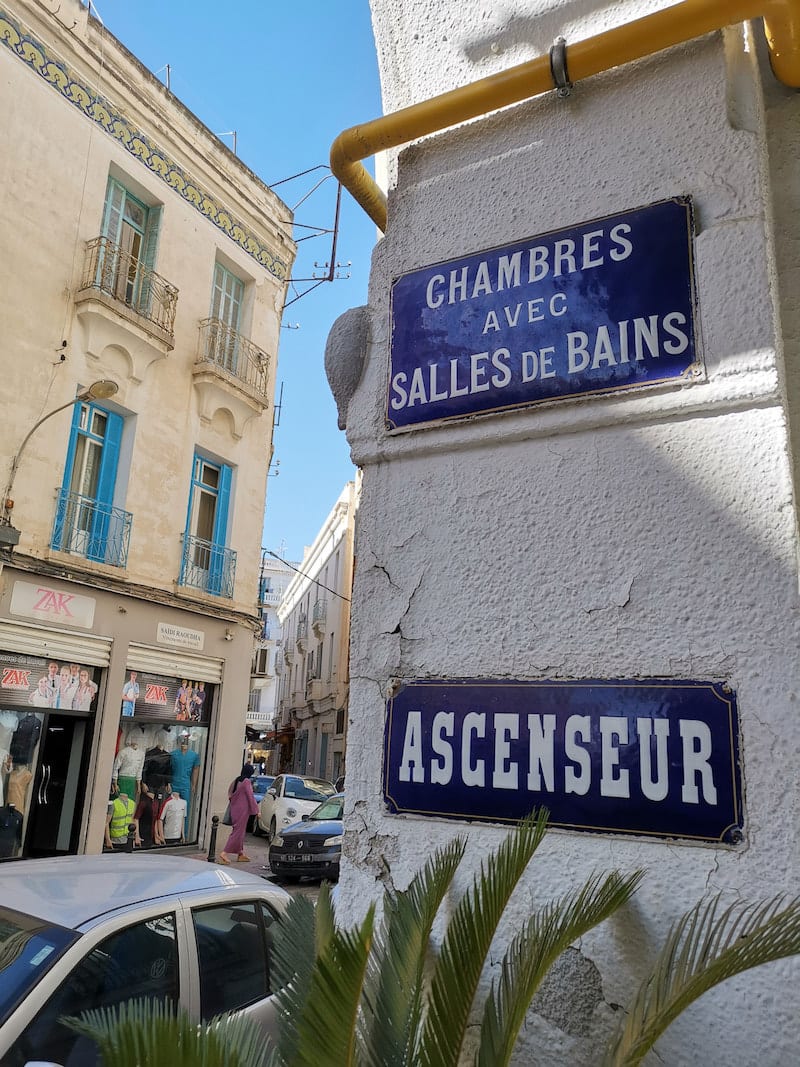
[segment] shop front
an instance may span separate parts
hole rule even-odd
[[[253,631],[229,618],[212,618],[189,610],[47,577],[39,580],[5,566],[0,597],[0,861],[125,848],[130,822],[136,826],[135,847],[205,846],[212,816],[224,810],[227,786],[240,769]],[[222,723],[223,703],[231,721]],[[49,623],[56,606],[64,610]]]
[[[136,669],[163,656],[159,651],[133,645],[129,650],[125,679],[121,692],[120,711],[116,749],[112,768],[110,802],[120,798],[133,802],[133,816],[138,828],[137,846],[145,849],[198,841],[202,798],[207,780],[210,723],[214,720],[217,685],[197,675],[200,671],[219,680],[219,667],[196,661],[187,662],[183,678]],[[116,845],[106,836],[106,848]]]
[[[32,655],[38,643],[42,652],[42,635],[33,627],[17,627],[14,635],[0,633],[0,637],[16,638],[17,650],[0,647],[0,859],[62,855],[78,851],[99,699],[108,657],[109,642],[94,640],[87,642],[48,639],[51,655]]]

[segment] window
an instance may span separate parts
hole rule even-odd
[[[178,977],[178,958],[174,915],[170,913],[128,927],[105,939],[85,956],[17,1040],[3,1061],[4,1067],[21,1067],[31,1061],[54,1062],[69,1067],[92,1067],[100,1062],[98,1051],[94,1043],[66,1028],[61,1021],[64,1017],[77,1015],[90,1008],[113,1007],[129,1000],[145,998],[161,1001],[168,1000],[177,1006],[179,994]]]
[[[215,264],[210,317],[220,324],[213,332],[210,339],[213,345],[212,357],[215,363],[234,373],[237,371],[239,352],[239,334],[242,304],[244,295],[244,283],[219,263]]]
[[[194,458],[180,584],[193,586],[218,595],[232,596],[236,554],[226,547],[232,476],[232,468],[226,465],[213,463],[197,453]]]
[[[115,493],[124,420],[122,416],[92,403],[75,404],[62,485],[51,544],[54,549],[79,554],[89,559],[121,565],[126,563],[131,516],[113,505]]]
[[[102,274],[102,288],[110,292],[119,300],[145,315],[149,314],[152,297],[152,280],[161,210],[157,207],[149,207],[136,198],[121,184],[113,178],[109,178],[102,227],[102,236],[105,240],[103,253],[98,264],[98,272]]]
[[[267,906],[260,902],[246,902],[192,910],[199,962],[201,1018],[206,1021],[223,1012],[238,1010],[265,998],[271,994],[269,949],[271,941],[269,929],[276,917]]]

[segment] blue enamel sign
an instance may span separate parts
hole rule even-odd
[[[732,843],[740,842],[743,820],[738,741],[738,719],[735,694],[724,684],[687,679],[561,681],[418,680],[399,683],[387,704],[383,777],[384,798],[390,812],[504,823],[518,821],[534,808],[548,807],[551,825],[566,829]]]
[[[667,382],[687,377],[697,366],[692,249],[693,221],[691,198],[680,197],[408,273],[396,279],[392,286],[390,368],[386,418],[388,428],[395,429],[566,398]]]

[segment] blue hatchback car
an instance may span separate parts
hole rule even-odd
[[[269,853],[269,865],[276,878],[291,881],[304,877],[338,881],[342,846],[344,793],[338,793],[326,799],[300,821],[289,826],[277,833],[270,846]]]

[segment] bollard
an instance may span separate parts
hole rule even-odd
[[[207,859],[208,862],[216,862],[215,852],[216,846],[216,841],[220,819],[216,814],[212,818],[212,822]]]
[[[125,851],[131,853],[134,851],[134,841],[136,826],[133,822],[128,824],[128,835],[125,847]]]

